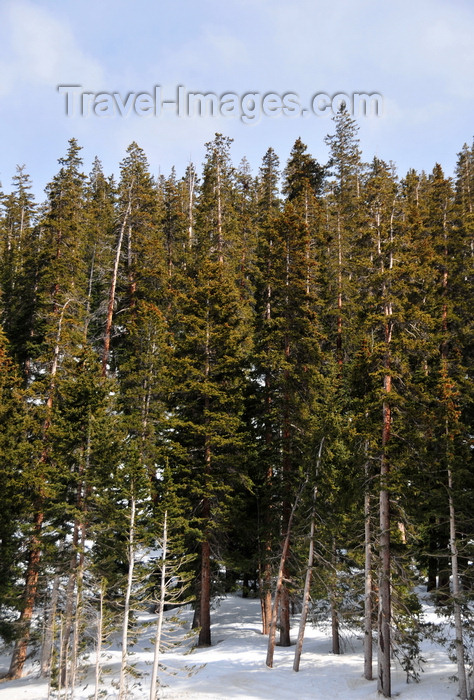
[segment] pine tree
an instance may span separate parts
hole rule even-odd
[[[135,311],[138,300],[142,299],[156,303],[162,299],[164,271],[164,253],[160,222],[159,202],[155,182],[149,172],[149,166],[144,152],[136,143],[132,143],[127,150],[127,155],[121,164],[121,177],[119,185],[117,236],[110,281],[102,360],[104,375],[109,364],[113,367],[114,363],[110,357],[114,314],[122,313],[121,330],[116,339],[118,354],[123,334],[128,324],[133,324]]]
[[[410,172],[399,183],[392,165],[375,158],[369,167],[362,163],[356,124],[343,106],[336,116],[328,167],[321,167],[297,138],[284,171],[281,196],[278,158],[270,148],[255,179],[245,158],[235,169],[230,158],[231,140],[218,133],[207,145],[202,181],[191,164],[183,175],[152,177],[144,151],[132,142],[122,163],[117,187],[96,158],[88,178],[83,174],[80,148],[73,138],[41,206],[36,206],[24,167],[18,167],[11,194],[0,195],[0,461],[0,605],[4,615],[0,633],[15,644],[8,677],[20,678],[29,650],[39,637],[35,611],[44,606],[41,670],[62,693],[74,695],[86,608],[101,609],[97,640],[102,643],[105,615],[122,633],[121,698],[130,680],[129,650],[135,607],[147,604],[161,574],[161,592],[166,585],[164,560],[142,566],[137,551],[156,546],[165,516],[175,549],[183,550],[184,580],[193,579],[199,645],[211,644],[211,597],[242,582],[242,594],[259,587],[264,632],[269,634],[267,663],[272,666],[278,622],[281,644],[289,645],[290,598],[303,589],[304,607],[295,664],[297,668],[311,595],[314,619],[330,616],[333,653],[343,652],[342,625],[364,625],[366,678],[372,678],[372,634],[377,628],[380,693],[390,697],[391,656],[396,656],[410,678],[419,675],[420,608],[413,584],[425,578],[440,612],[452,621],[460,697],[471,695],[472,501],[472,270],[474,219],[474,148],[463,146],[452,182],[437,164],[430,174]],[[272,608],[271,589],[275,574],[277,583]],[[151,696],[156,695],[157,660]]]
[[[381,412],[382,422],[380,447],[379,536],[379,586],[378,639],[378,689],[386,698],[391,696],[391,678],[390,669],[391,647],[390,631],[392,615],[391,590],[392,585],[391,572],[391,544],[390,465],[389,446],[392,430],[392,393],[393,357],[392,342],[394,328],[393,317],[394,294],[392,281],[394,262],[394,226],[396,191],[396,185],[385,163],[374,160],[367,187],[373,234],[373,252],[371,256],[374,262],[373,287],[370,291],[373,298],[380,300],[373,310],[379,317],[379,321],[372,331],[378,342],[377,355],[377,368],[382,376],[383,392],[381,399]]]
[[[344,343],[348,341],[351,331],[350,327],[351,307],[353,297],[350,287],[350,263],[353,244],[363,223],[361,219],[361,191],[363,175],[363,168],[357,135],[358,127],[343,105],[334,118],[335,133],[325,139],[330,149],[329,174],[325,199],[326,215],[327,257],[325,267],[327,319],[329,337],[334,337],[338,364],[342,368],[345,356],[350,354],[349,347],[344,348]]]
[[[230,158],[230,147],[233,140],[216,133],[214,140],[206,144],[206,158],[203,168],[203,174],[199,205],[196,218],[196,228],[199,232],[197,243],[201,256],[210,253],[212,257],[222,263],[226,260],[229,265],[238,266],[238,255],[236,260],[235,252],[239,244],[239,239],[235,234],[236,215],[235,206],[235,171]]]
[[[471,457],[466,449],[469,438],[469,417],[472,413],[472,394],[469,381],[470,366],[465,353],[469,346],[469,325],[464,322],[469,316],[465,304],[471,282],[465,263],[469,255],[469,208],[462,196],[462,174],[458,183],[457,202],[450,181],[444,177],[441,167],[437,165],[429,179],[426,196],[427,202],[427,217],[425,225],[433,244],[433,270],[435,274],[433,301],[430,309],[433,321],[433,338],[436,344],[432,351],[429,376],[431,383],[432,399],[428,404],[428,414],[430,422],[428,447],[434,456],[435,469],[432,490],[432,500],[436,500],[438,512],[444,513],[442,535],[437,544],[444,563],[442,581],[444,587],[439,590],[438,599],[452,613],[455,631],[454,650],[458,673],[459,695],[464,698],[470,697],[469,678],[466,662],[473,663],[468,655],[466,637],[469,614],[466,605],[467,581],[463,579],[463,570],[470,555],[470,512],[465,500],[466,491],[473,487],[469,466]],[[466,153],[460,155],[459,173],[463,172]]]
[[[17,166],[17,173],[13,179],[13,192],[4,199],[5,214],[2,228],[3,234],[1,254],[2,258],[2,277],[1,281],[2,299],[2,314],[4,329],[11,344],[12,352],[28,377],[32,339],[35,331],[36,295],[39,251],[40,247],[38,230],[35,226],[36,207],[33,196],[30,191],[32,185],[29,177],[25,172],[24,166]]]
[[[243,446],[242,421],[244,380],[243,365],[246,353],[247,333],[234,280],[220,262],[205,259],[197,261],[188,280],[187,293],[181,304],[181,318],[179,327],[175,329],[175,355],[171,370],[173,375],[171,433],[174,445],[171,456],[177,483],[188,495],[189,536],[199,545],[200,557],[199,609],[200,615],[199,645],[210,645],[210,611],[212,561],[222,555],[219,545],[228,520],[229,501],[236,489],[245,487],[245,475],[239,473],[240,456]]]
[[[299,137],[293,146],[284,174],[285,180],[283,192],[289,202],[300,198],[304,202],[305,216],[309,208],[309,202],[311,197],[319,197],[322,193],[325,172],[325,168],[319,164],[307,151],[307,147]]]
[[[23,393],[21,389],[21,376],[11,357],[10,347],[2,328],[0,327],[0,416],[2,428],[0,439],[0,457],[1,461],[0,480],[1,505],[0,514],[0,609],[2,613],[2,622],[0,626],[0,633],[5,640],[11,641],[16,631],[11,619],[11,610],[21,609],[21,589],[20,585],[22,532],[29,510],[27,484],[24,479],[25,467],[29,457],[27,441],[28,424],[25,410]]]
[[[272,567],[271,563],[274,537],[271,507],[275,462],[274,432],[272,417],[272,399],[270,346],[265,337],[266,328],[272,317],[272,299],[273,289],[271,271],[273,266],[274,220],[280,210],[279,185],[279,161],[273,149],[268,149],[262,161],[257,187],[258,238],[254,325],[255,351],[255,383],[262,388],[256,391],[250,410],[250,423],[256,423],[257,428],[254,440],[257,444],[258,457],[253,461],[260,466],[260,472],[253,475],[254,482],[262,495],[258,495],[259,503],[259,510],[264,513],[264,522],[260,525],[259,583],[262,612],[262,632],[268,635],[271,615],[271,587]]]
[[[265,287],[271,289],[271,315],[264,316],[258,340],[260,352],[258,359],[266,380],[261,389],[268,393],[271,404],[270,412],[265,418],[271,438],[266,445],[266,459],[273,474],[279,475],[272,488],[275,501],[275,517],[281,520],[281,535],[284,540],[287,533],[290,513],[299,482],[304,475],[308,457],[308,437],[311,433],[315,393],[319,378],[319,361],[318,326],[314,313],[313,286],[308,284],[308,263],[307,254],[309,233],[304,220],[295,210],[293,204],[289,203],[275,221],[273,231],[269,275],[265,279]],[[289,645],[289,591],[285,584],[281,598],[281,644]],[[286,565],[284,575],[287,580],[289,572]]]
[[[325,543],[324,557],[327,571],[333,636],[332,645],[333,653],[340,653],[339,616],[338,606],[343,601],[335,592],[329,571],[338,565],[345,566],[339,551],[344,547],[338,535],[346,532],[345,512],[352,509],[360,494],[353,484],[353,471],[356,460],[348,460],[349,451],[353,448],[351,441],[352,408],[349,396],[350,390],[348,378],[350,365],[357,343],[358,328],[355,322],[357,281],[353,271],[353,260],[361,232],[365,225],[362,198],[364,166],[361,160],[356,124],[343,105],[334,119],[335,133],[325,138],[330,150],[323,200],[323,232],[317,243],[319,294],[318,306],[325,358],[326,397],[327,415],[325,422],[326,454],[327,463],[322,471],[322,486],[337,494],[347,494],[349,487],[354,497],[352,505],[329,496],[333,506],[328,522],[328,538]],[[338,534],[334,537],[330,536],[331,531]]]
[[[83,234],[84,176],[80,171],[81,163],[77,141],[71,139],[66,157],[60,160],[61,169],[47,188],[48,204],[43,223],[44,232],[42,245],[43,257],[38,283],[38,315],[40,331],[38,335],[42,340],[41,353],[32,358],[32,372],[36,376],[31,391],[40,396],[37,427],[40,446],[34,459],[36,463],[32,482],[31,513],[32,526],[25,577],[24,605],[18,623],[20,630],[12,657],[9,673],[9,677],[16,678],[21,677],[29,640],[32,616],[37,597],[42,551],[42,532],[47,507],[54,492],[57,474],[50,448],[50,434],[58,382],[63,375],[64,357],[72,357],[83,340],[84,318],[82,313],[84,296],[84,253],[85,239]]]
[[[86,185],[85,221],[87,240],[86,258],[87,284],[87,294],[85,328],[85,336],[96,347],[101,346],[104,324],[104,317],[107,312],[107,300],[109,292],[109,270],[114,256],[116,219],[115,201],[116,197],[114,178],[107,178],[104,174],[100,160],[95,157]]]

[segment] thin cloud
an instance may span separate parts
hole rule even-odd
[[[95,85],[99,86],[103,79],[103,70],[99,61],[82,51],[70,26],[56,18],[49,12],[26,0],[14,0],[7,3],[3,9],[3,30],[7,40],[2,42],[9,59],[2,81],[3,92],[12,90],[18,82],[35,85],[55,85],[61,82],[76,82],[80,84]]]

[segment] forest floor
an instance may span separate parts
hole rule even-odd
[[[237,698],[244,700],[378,700],[376,681],[366,681],[363,676],[363,653],[361,635],[347,635],[344,639],[344,653],[338,656],[331,653],[330,627],[325,625],[307,626],[299,673],[292,670],[295,647],[276,647],[273,670],[265,666],[267,639],[261,633],[259,600],[232,595],[219,601],[212,613],[212,647],[195,649],[196,637],[189,634],[191,612],[187,609],[180,610],[179,617],[185,624],[169,634],[177,643],[162,654],[161,661],[159,697],[168,700],[225,700]],[[397,662],[393,662],[392,695],[403,700],[456,700],[457,687],[452,678],[456,671],[443,648],[426,639],[421,646],[426,663],[419,683],[406,683],[406,675]],[[134,666],[134,677],[129,677],[129,698],[146,700],[149,696],[149,690],[156,616],[144,613],[138,617],[138,633],[130,650],[129,662]],[[48,683],[38,678],[37,663],[31,660],[25,677],[19,681],[0,682],[0,700],[47,700]],[[118,697],[118,681],[120,665],[120,637],[118,633],[104,650],[103,663],[102,697],[112,700]],[[75,700],[85,700],[94,696],[94,672],[95,656],[92,652],[87,658],[81,660],[80,679],[74,693]],[[424,622],[441,622],[428,600],[423,599]],[[7,671],[9,659],[5,649],[0,658],[0,673]],[[292,641],[296,641],[299,619],[295,616],[292,622]],[[51,700],[58,697],[57,693],[52,693]]]

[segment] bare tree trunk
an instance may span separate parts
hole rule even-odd
[[[293,512],[290,506],[289,494],[290,484],[290,478],[292,469],[291,448],[291,424],[288,388],[288,369],[284,372],[286,388],[285,389],[282,432],[282,461],[283,483],[285,487],[284,492],[282,510],[282,526],[283,532],[290,530],[290,521]],[[282,579],[280,598],[280,646],[291,646],[290,631],[290,611],[289,592],[286,583],[289,578],[287,567],[289,556],[290,541],[288,541],[288,550],[285,557]],[[289,287],[290,253],[289,247],[287,243],[286,282],[286,286]],[[284,351],[286,360],[290,357],[290,344],[289,339],[286,335],[284,343],[285,345]]]
[[[39,571],[39,567],[41,556],[41,533],[44,516],[42,510],[38,510],[35,516],[33,534],[31,540],[26,575],[24,605],[18,622],[20,631],[20,635],[15,644],[7,679],[16,679],[21,678],[23,669],[27,654],[31,628],[31,621],[35,604],[38,584]]]
[[[50,606],[46,616],[46,621],[44,639],[41,652],[40,669],[40,677],[47,677],[51,671],[51,658],[53,646],[54,631],[59,593],[59,575],[56,573],[53,583]]]
[[[280,638],[279,642],[280,646],[285,647],[291,646],[290,631],[290,604],[288,587],[284,584],[287,579],[287,571],[285,566],[283,573],[281,594],[280,597]],[[289,559],[287,554],[286,561]]]
[[[103,625],[104,613],[103,613],[105,589],[105,582],[103,579],[101,582],[99,598],[99,613],[97,621],[96,651],[95,674],[95,683],[94,700],[98,700],[99,696],[100,683],[101,679],[101,655],[102,651]]]
[[[265,542],[264,549],[263,574],[261,578],[260,594],[262,617],[262,633],[265,635],[269,633],[272,603],[271,598],[271,574],[272,570],[271,559],[272,546],[271,535],[271,506],[266,504],[264,515]],[[265,377],[265,446],[269,451],[272,441],[272,437],[270,421],[271,398],[270,391],[270,378],[268,372]],[[273,469],[270,464],[267,468],[265,478],[265,494],[269,495],[273,480]],[[271,312],[270,301],[270,291],[267,287],[267,305],[265,315],[266,320],[270,319]]]
[[[59,626],[59,648],[58,671],[58,688],[57,690],[59,699],[61,697],[62,689],[61,670],[63,662],[62,652],[63,650],[63,617],[64,616],[60,615]]]
[[[66,602],[64,616],[62,659],[62,665],[60,670],[62,686],[66,688],[66,680],[70,641],[73,624],[74,605],[75,599],[74,592],[76,587],[77,569],[77,550],[79,534],[79,527],[77,519],[74,524],[74,529],[73,533],[72,546],[73,551],[70,562],[68,582],[66,588]]]
[[[162,553],[162,564],[159,607],[159,611],[156,630],[154,655],[150,691],[150,700],[157,700],[157,683],[160,649],[161,638],[166,592],[166,568],[167,546],[167,512],[165,512],[163,531]]]
[[[110,350],[111,332],[115,302],[115,297],[119,266],[124,233],[131,210],[131,190],[133,186],[133,181],[130,188],[128,205],[120,228],[118,238],[111,284],[110,288],[104,336],[104,341],[102,359],[102,376],[106,375]]]
[[[52,642],[51,647],[51,652],[49,658],[48,688],[47,695],[47,700],[50,700],[52,688],[52,681],[53,661],[53,657],[55,640],[57,631],[56,627],[57,623],[56,621],[56,617],[52,618],[51,634],[51,638]]]
[[[78,661],[79,643],[81,628],[83,597],[84,561],[84,542],[85,528],[82,523],[79,528],[82,535],[79,554],[76,581],[76,596],[74,622],[72,634],[71,665],[71,672],[70,695],[71,700],[74,698],[77,677]]]
[[[130,615],[130,603],[133,580],[135,559],[135,544],[134,540],[135,534],[135,522],[136,502],[132,486],[129,538],[128,556],[129,564],[127,584],[124,606],[124,614],[122,632],[122,647],[119,688],[119,700],[125,700],[126,696],[127,662],[128,654],[128,627]]]
[[[329,593],[330,608],[331,614],[332,645],[332,653],[338,656],[341,652],[339,625],[338,602],[336,598],[336,593],[335,588],[337,585],[337,577]],[[337,572],[337,563],[336,540],[333,535],[332,544],[332,565],[335,572]]]
[[[391,611],[391,596],[390,513],[390,499],[388,487],[385,481],[388,475],[389,469],[385,453],[382,457],[381,470],[380,507],[380,561],[379,594],[378,637],[378,691],[386,697],[391,697],[391,669],[390,665],[391,645],[390,633]],[[390,409],[384,401],[384,436],[389,429],[390,419]],[[386,437],[382,442],[386,443]]]
[[[222,219],[222,203],[221,196],[222,198],[221,187],[221,172],[220,167],[219,156],[216,164],[217,184],[216,188],[217,208],[217,220],[218,242],[217,248],[218,250],[218,260],[221,265],[224,259],[223,254],[223,242]]]
[[[451,562],[453,606],[455,629],[455,645],[457,665],[459,694],[460,700],[468,700],[468,693],[464,654],[463,628],[461,607],[460,603],[461,589],[459,573],[456,531],[456,522],[455,511],[452,493],[453,484],[451,468],[448,468],[449,521],[450,529],[450,544]]]
[[[339,619],[337,606],[333,596],[332,595],[330,600],[331,614],[331,619],[332,641],[332,653],[338,656],[341,652],[340,644],[339,623]]]
[[[263,572],[260,583],[260,595],[262,619],[262,634],[267,635],[269,632],[270,626],[272,602],[271,587],[272,564],[271,563],[272,543],[271,532],[272,510],[270,505],[266,500],[264,512],[264,520],[265,540],[263,558]],[[268,371],[265,375],[265,445],[269,453],[272,441],[272,435],[270,419],[271,403],[271,394],[270,375]],[[268,496],[272,487],[273,477],[273,469],[271,464],[267,466],[265,478],[265,495]],[[271,288],[267,286],[266,292],[267,300],[266,298],[265,320],[271,319]]]
[[[366,680],[373,680],[373,638],[372,627],[373,605],[372,558],[372,539],[371,516],[371,497],[368,483],[367,482],[364,498],[364,508],[365,530],[364,542],[365,552],[365,584],[364,607],[364,676]],[[368,479],[368,466],[366,463],[366,479]]]
[[[198,641],[198,646],[211,646],[211,640],[210,607],[210,582],[211,577],[210,573],[210,543],[207,533],[201,545],[201,587],[200,610],[200,620],[201,626]]]
[[[271,548],[267,541],[265,548],[265,558],[263,572],[260,581],[260,595],[262,624],[262,634],[267,635],[269,632],[271,616],[271,564],[270,560]]]
[[[96,244],[94,244],[91,261],[89,274],[89,278],[87,298],[85,313],[84,332],[84,340],[87,341],[87,337],[90,320],[90,315],[93,283],[96,251]]]
[[[314,560],[314,539],[316,512],[317,492],[318,489],[316,484],[313,491],[313,500],[311,514],[310,530],[309,549],[303,596],[302,609],[300,620],[299,630],[293,666],[294,671],[299,671],[300,661],[304,638],[306,622],[309,609],[310,591],[312,576],[312,571]],[[320,444],[316,469],[316,480],[318,475],[324,441],[324,436]]]
[[[455,647],[457,664],[459,696],[461,700],[468,700],[468,687],[466,671],[465,667],[462,612],[460,603],[461,591],[461,585],[459,573],[459,561],[457,545],[456,518],[453,496],[453,478],[448,447],[449,441],[449,421],[446,417],[445,433],[446,443],[446,453],[448,484],[449,523],[449,544],[451,565],[453,608],[455,631]],[[443,375],[447,368],[448,353],[447,348],[448,326],[448,307],[446,301],[448,290],[448,252],[446,210],[447,202],[445,202],[443,222],[444,240],[444,252],[445,266],[443,271],[442,282],[444,302],[442,312],[442,328],[444,337],[441,347],[441,358]]]
[[[310,589],[312,577],[312,569],[314,561],[314,541],[315,519],[315,513],[313,509],[311,520],[310,531],[310,539],[308,557],[303,596],[303,602],[301,615],[297,642],[294,659],[293,670],[299,672],[300,661],[302,650],[306,623],[309,607],[310,593]],[[317,487],[314,488],[314,502],[316,502],[317,491]]]
[[[390,528],[390,497],[386,480],[389,473],[389,467],[387,458],[384,452],[381,462],[380,516],[380,561],[379,594],[378,641],[378,690],[386,697],[391,697],[391,675],[390,664],[391,646],[390,633],[391,611],[391,579]],[[386,401],[383,405],[384,422],[382,443],[384,448],[389,438],[390,428],[390,407]],[[388,382],[390,377],[385,377]]]
[[[262,634],[269,634],[272,609],[272,599],[271,588],[272,566],[271,560],[272,548],[271,528],[272,524],[272,507],[266,500],[264,511],[264,520],[265,540],[263,556],[263,570],[260,582],[260,594],[262,621]],[[264,397],[265,409],[265,447],[269,455],[273,439],[271,421],[271,409],[272,401],[270,372],[266,369],[265,376],[265,392]],[[267,256],[266,265],[267,280],[264,295],[265,304],[264,319],[267,323],[272,317],[272,290],[269,282],[271,271],[271,255]],[[272,464],[267,464],[265,479],[265,494],[269,495],[273,482],[273,468]],[[267,344],[265,351],[267,358],[270,350]],[[268,248],[272,249],[273,244],[270,239]]]
[[[194,610],[193,619],[191,627],[193,629],[197,629],[201,627],[201,571],[199,570],[198,574],[195,581],[196,590],[194,604]]]
[[[288,528],[285,539],[281,557],[279,570],[277,579],[275,595],[272,610],[272,614],[270,626],[266,662],[266,665],[271,668],[273,667],[273,659],[276,640],[276,632],[282,587],[283,587],[283,576],[285,563],[289,548],[290,534],[290,529]]]
[[[193,242],[194,234],[194,219],[193,215],[194,197],[194,192],[195,186],[196,176],[194,171],[189,171],[190,175],[188,181],[188,250],[191,250]]]
[[[337,320],[336,354],[340,372],[342,374],[343,359],[342,336],[343,331],[342,322],[343,297],[342,292],[342,261],[343,257],[342,252],[342,241],[341,220],[340,213],[337,214],[337,220],[338,257],[338,269],[337,278],[338,284],[337,307],[338,311]]]
[[[439,526],[436,518],[430,516],[429,539],[428,566],[427,585],[427,592],[436,591],[437,587],[437,578],[439,566],[439,558],[437,554],[438,546],[438,540],[434,530]]]
[[[76,520],[74,525],[73,544],[75,548],[71,561],[73,581],[71,597],[75,587],[75,599],[71,604],[72,615],[70,625],[72,638],[68,629],[68,641],[71,637],[70,668],[70,700],[74,698],[77,675],[79,640],[81,624],[83,593],[83,586],[85,562],[86,519],[85,508],[85,495],[87,488],[85,480],[89,472],[90,462],[91,436],[91,424],[89,418],[87,430],[86,441],[83,451],[84,458],[79,467],[79,475],[76,499],[78,512],[81,516],[80,520]]]
[[[389,287],[384,284],[383,289],[385,324],[384,332],[385,336],[384,381],[383,388],[385,396],[382,406],[382,449],[381,456],[379,506],[380,536],[379,544],[380,554],[379,589],[378,633],[378,691],[386,697],[391,697],[391,636],[390,632],[391,618],[391,548],[390,529],[391,525],[390,506],[390,495],[388,481],[390,470],[390,465],[387,454],[387,447],[390,440],[392,420],[390,400],[392,381],[390,366],[392,331],[392,302],[386,298]],[[389,269],[393,269],[393,255],[390,251]],[[390,236],[390,243],[392,243],[393,233],[392,227],[393,217],[392,213]],[[381,271],[384,274],[384,266],[382,262]]]
[[[204,495],[202,506],[202,513],[204,526],[203,539],[201,546],[201,573],[200,596],[200,629],[198,641],[199,646],[211,646],[211,628],[210,609],[211,587],[211,565],[210,534],[209,530],[211,513],[210,501],[208,495]],[[212,457],[211,452],[211,448],[207,431],[208,419],[210,407],[210,397],[206,395],[204,401],[204,409],[206,429],[204,452],[204,465],[206,481],[210,479]],[[209,319],[209,300],[208,303],[206,325],[205,360],[205,376],[208,377],[210,372],[210,353],[209,340],[210,336]],[[206,491],[208,485],[206,482]]]
[[[276,638],[276,632],[281,594],[284,581],[284,572],[289,550],[292,524],[295,511],[301,494],[306,482],[304,482],[296,496],[288,521],[286,533],[282,551],[277,579],[275,595],[272,610],[266,661],[266,665],[271,668],[273,667],[273,661]]]

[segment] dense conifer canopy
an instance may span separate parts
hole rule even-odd
[[[412,591],[422,581],[454,618],[458,648],[468,650],[474,531],[472,512],[473,322],[474,148],[462,147],[454,179],[446,176],[438,164],[429,174],[410,171],[400,180],[393,165],[377,159],[363,163],[355,123],[342,107],[328,138],[329,163],[320,165],[298,138],[281,173],[278,156],[269,148],[255,177],[245,159],[237,168],[231,160],[232,140],[218,133],[208,145],[201,175],[191,164],[181,178],[175,171],[155,179],[142,149],[135,142],[127,149],[117,181],[105,174],[97,158],[88,177],[83,172],[79,144],[72,138],[41,204],[35,203],[24,166],[14,175],[11,193],[2,196],[0,224],[0,499],[0,634],[15,645],[10,676],[20,676],[29,646],[36,641],[36,615],[42,608],[49,626],[61,612],[66,638],[77,636],[85,604],[94,606],[97,592],[106,590],[105,604],[113,617],[129,591],[132,549],[150,550],[155,546],[166,510],[173,556],[186,556],[185,579],[191,581],[200,644],[211,644],[211,597],[238,584],[262,598],[263,630],[271,633],[271,592],[280,563],[283,583],[279,591],[281,644],[289,644],[289,609],[303,591],[310,514],[317,527],[311,591],[315,619],[326,609],[332,620],[333,650],[338,652],[341,624],[364,624],[364,584],[366,633],[379,639],[379,690],[390,696],[390,646],[412,677],[418,673],[419,609]],[[156,582],[156,570],[144,568],[133,594],[141,602]],[[71,662],[66,640],[60,675]],[[42,644],[51,657],[51,641],[45,632]]]

